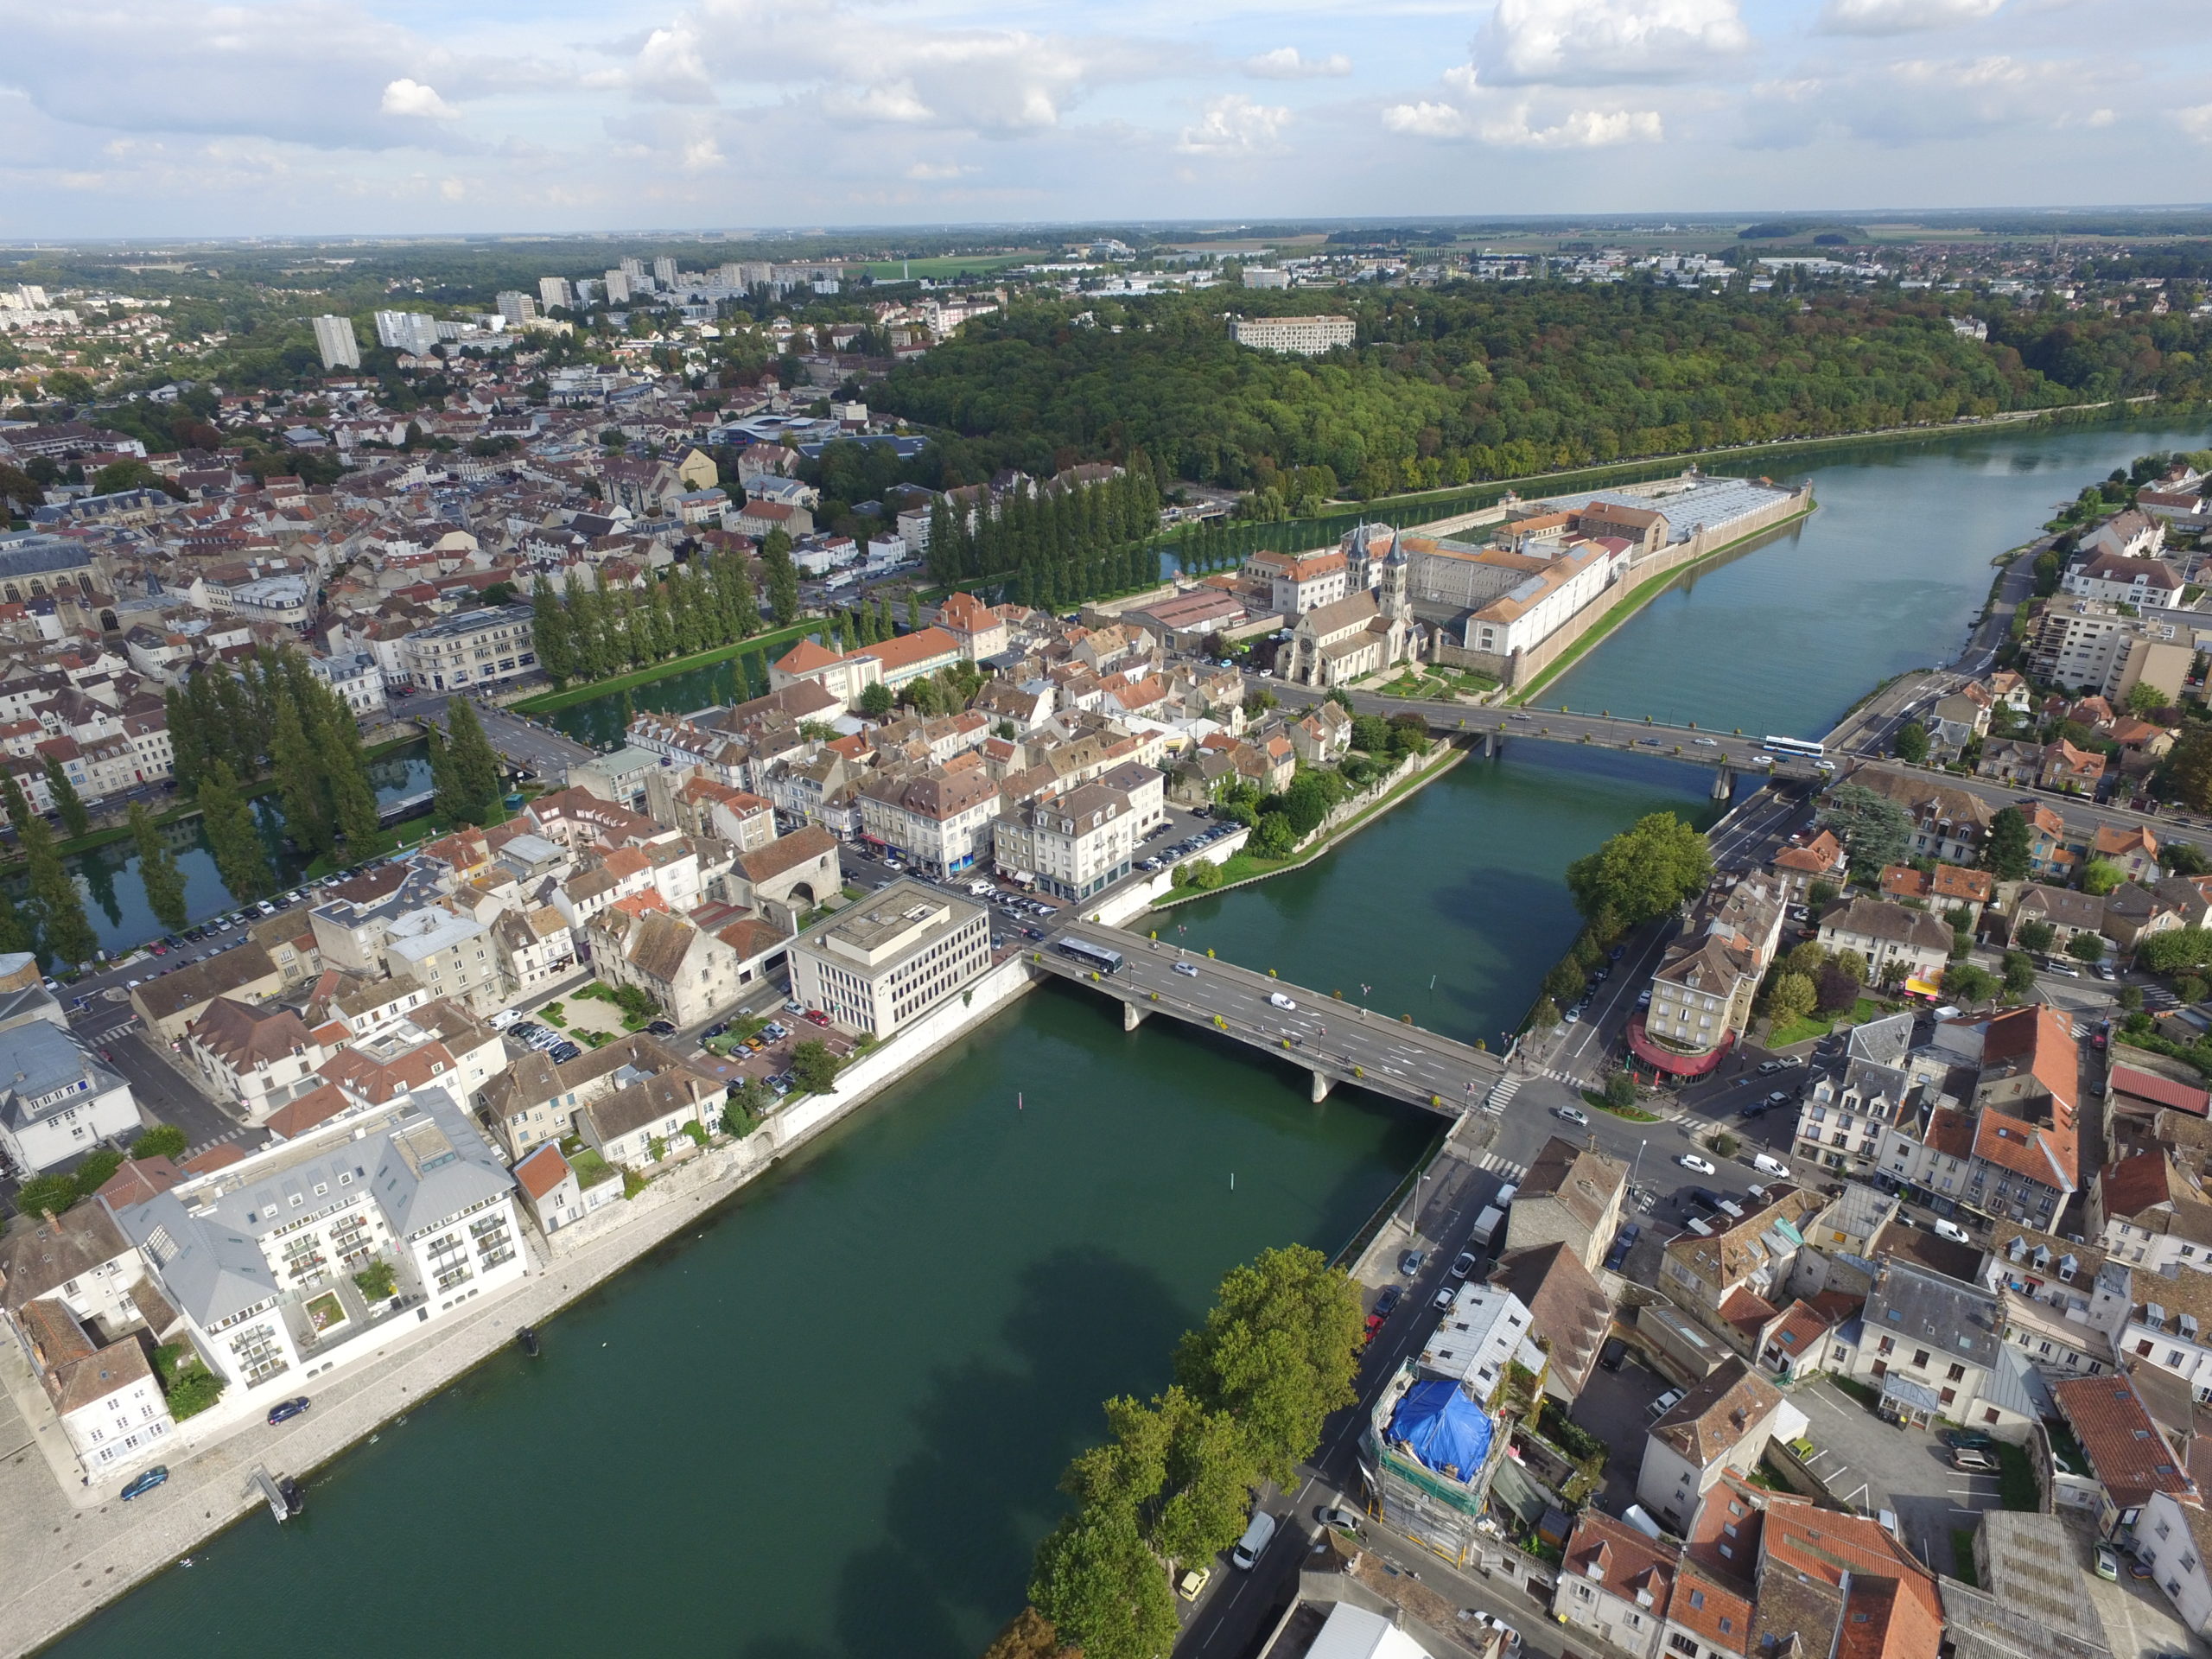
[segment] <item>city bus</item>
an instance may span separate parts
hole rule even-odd
[[[1063,954],[1102,975],[1112,975],[1123,964],[1123,958],[1118,951],[1073,938],[1064,938],[1056,942],[1056,948]]]
[[[1777,753],[1802,756],[1817,760],[1825,756],[1824,746],[1821,743],[1783,736],[1768,735],[1763,739],[1763,747]]]

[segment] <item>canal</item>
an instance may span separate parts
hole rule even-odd
[[[71,1659],[135,1659],[154,1644],[191,1659],[250,1648],[317,1654],[628,1650],[782,1659],[969,1659],[1021,1601],[1030,1548],[1059,1510],[1052,1483],[1065,1458],[1098,1433],[1101,1397],[1161,1386],[1173,1337],[1200,1314],[1222,1270],[1273,1243],[1339,1246],[1430,1141],[1429,1122],[1345,1090],[1313,1107],[1302,1077],[1162,1020],[1124,1035],[1109,1006],[1053,985],[1020,1002],[818,1145],[552,1324],[542,1361],[493,1363],[315,1478],[305,1520],[279,1533],[263,1518],[238,1527],[55,1646]],[[1726,723],[1821,729],[1882,674],[1945,654],[1986,592],[1991,551],[2019,541],[2082,482],[2150,448],[2196,446],[2192,432],[2109,429],[1868,449],[1813,471],[1823,512],[1777,545],[1702,574],[1597,651],[1562,699]],[[1470,760],[1307,870],[1162,913],[1181,941],[1474,1039],[1512,1026],[1576,925],[1563,868],[1643,812],[1668,808],[1707,823],[1706,774],[1664,761],[1522,744],[1497,761]],[[1822,629],[1759,626],[1756,594],[1794,616],[1798,581],[1821,585]],[[1679,705],[1643,702],[1679,677]],[[1891,587],[1924,582],[1900,615]],[[1818,530],[1831,552],[1808,561],[1803,538]],[[1610,680],[1617,652],[1642,665]],[[1866,512],[1891,530],[1853,531]]]

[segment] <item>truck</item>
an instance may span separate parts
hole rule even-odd
[[[1470,1237],[1471,1247],[1479,1251],[1488,1251],[1494,1248],[1497,1238],[1504,1224],[1506,1217],[1504,1211],[1495,1205],[1484,1207],[1478,1217]]]

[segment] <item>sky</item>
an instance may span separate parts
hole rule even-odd
[[[578,232],[1297,217],[1831,210],[2199,202],[2212,199],[2212,54],[2204,0],[547,0],[0,1],[0,239],[484,232]]]

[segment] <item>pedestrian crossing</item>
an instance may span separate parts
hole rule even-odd
[[[235,1141],[251,1132],[250,1125],[238,1125],[189,1149],[186,1157],[195,1156],[219,1146]]]
[[[129,1020],[101,1032],[94,1039],[95,1043],[100,1045],[109,1044],[134,1032],[136,1020]]]
[[[1487,1153],[1481,1158],[1479,1166],[1484,1171],[1499,1176],[1504,1182],[1516,1185],[1524,1180],[1528,1172],[1525,1165],[1502,1158],[1495,1153]]]
[[[1484,1110],[1495,1115],[1502,1114],[1506,1106],[1518,1091],[1525,1080],[1518,1077],[1505,1077],[1495,1084],[1484,1102]]]

